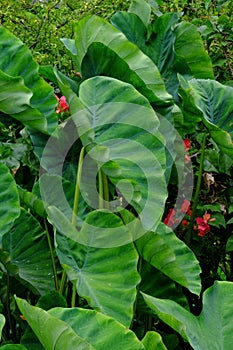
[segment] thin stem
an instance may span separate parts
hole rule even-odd
[[[138,297],[140,286],[140,284],[138,284],[136,288],[136,292],[137,292],[136,298],[133,306],[133,315],[130,327],[131,331],[133,328],[133,326],[136,313],[138,301]],[[142,258],[139,254],[138,263],[138,272],[141,277],[142,265]]]
[[[60,285],[59,292],[62,296],[63,295],[65,291],[67,279],[66,273],[63,269],[62,276]]]
[[[206,143],[207,136],[207,132],[206,132],[203,137],[201,148],[200,153],[201,151],[200,163],[198,173],[196,188],[194,197],[193,201],[192,210],[192,214],[188,229],[186,239],[188,245],[190,244],[191,240],[192,234],[195,218],[196,210],[198,203],[200,192],[202,179],[204,162],[204,154]]]
[[[46,221],[44,218],[44,222],[46,233],[47,239],[49,247],[50,254],[52,266],[54,278],[55,286],[56,291],[59,291],[59,287],[57,274],[55,260],[53,253],[53,250],[51,240],[49,233],[48,226]]]
[[[108,180],[106,174],[101,171],[101,168],[98,172],[99,191],[99,208],[101,209],[105,209],[103,208],[109,209],[109,193]]]
[[[78,211],[78,207],[80,191],[80,186],[82,171],[82,167],[84,155],[84,146],[81,150],[79,158],[77,173],[76,180],[76,185],[75,190],[74,201],[72,217],[72,224],[75,225],[76,223],[76,219]]]
[[[108,181],[107,177],[105,173],[102,173],[103,186],[104,198],[105,202],[105,206],[108,210],[109,208],[109,190]]]
[[[75,283],[72,287],[72,293],[71,304],[71,308],[75,307],[76,297],[76,288]]]
[[[78,209],[79,200],[80,190],[80,186],[82,173],[82,169],[84,154],[84,147],[82,147],[79,157],[78,167],[77,171],[76,182],[75,190],[74,201],[72,216],[72,224],[75,225],[76,225]],[[76,294],[77,293],[75,284],[74,286],[73,284],[72,292],[71,305],[73,307],[75,306]]]
[[[6,303],[7,315],[9,327],[9,336],[12,336],[12,338],[14,342],[16,341],[15,337],[15,333],[13,327],[12,321],[11,319],[10,302],[10,278],[8,274],[7,275],[7,301]]]
[[[99,191],[99,209],[103,209],[104,207],[104,191],[103,180],[103,176],[102,176],[103,174],[101,170],[98,171],[98,175]]]

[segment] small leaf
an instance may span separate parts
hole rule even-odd
[[[1,341],[2,330],[5,324],[5,318],[3,314],[0,314],[0,339]]]
[[[152,331],[148,331],[142,340],[142,344],[144,345],[145,349],[146,350],[167,350],[167,347],[165,346],[159,333]]]

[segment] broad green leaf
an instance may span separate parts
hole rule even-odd
[[[137,14],[122,12],[118,12],[112,17],[111,21],[115,27],[122,31],[129,41],[137,45],[144,54],[151,58],[154,63],[155,63],[164,79],[166,87],[171,94],[174,94],[178,84],[173,65],[174,61],[174,36],[173,25],[180,19],[176,13],[168,13],[158,17],[152,25],[152,33],[150,37],[144,24]]]
[[[152,61],[133,44],[127,40],[125,36],[117,29],[105,20],[95,16],[90,16],[81,20],[75,27],[75,40],[77,51],[76,61],[78,70],[81,70],[82,61],[90,45],[94,42],[99,42],[110,48],[112,50],[122,59],[126,62],[129,67],[129,69],[135,72],[140,80],[144,91],[144,95],[152,102],[157,102],[157,104],[164,106],[172,104],[171,96],[166,92],[164,83],[157,68]]]
[[[15,219],[20,215],[20,207],[19,198],[15,181],[8,168],[2,163],[0,163],[0,176],[1,180],[0,185],[0,218],[1,216],[0,225],[0,245],[1,247],[2,238],[5,233],[10,229],[13,224]]]
[[[233,146],[232,142],[233,138],[233,128],[232,124],[233,108],[231,101],[233,98],[233,88],[222,84],[213,80],[193,79],[187,82],[182,81],[182,89],[188,89],[193,96],[193,100],[192,102],[201,113],[203,122],[209,131],[212,138],[223,152],[232,158],[233,156]]]
[[[36,305],[34,305],[46,311],[52,309],[50,308],[59,307],[67,307],[67,303],[65,297],[64,297],[58,292],[53,290],[48,292],[44,295],[40,297]],[[31,327],[28,326],[25,331],[20,340],[20,343],[25,346],[28,350],[43,350],[43,348],[41,344],[35,334],[32,330]]]
[[[149,4],[144,0],[132,0],[128,11],[137,15],[142,21],[145,25],[146,26],[149,24],[151,12],[151,8]]]
[[[80,86],[80,90],[79,97],[82,104],[86,108],[84,113],[79,112],[73,116],[74,121],[80,134],[80,137],[84,145],[90,145],[92,139],[93,148],[89,150],[89,155],[100,167],[108,161],[113,161],[117,163],[122,173],[118,176],[111,176],[110,179],[116,187],[122,180],[127,180],[132,184],[132,179],[135,185],[132,191],[132,199],[130,203],[138,213],[142,221],[146,228],[156,227],[161,218],[163,207],[166,197],[166,183],[164,173],[166,166],[164,141],[162,136],[158,130],[159,121],[155,113],[148,103],[149,102],[130,85],[111,78],[103,77],[94,77],[83,82]],[[102,147],[106,150],[102,157],[96,145]],[[86,177],[93,175],[89,169],[89,172],[85,172],[84,180],[92,181]],[[122,195],[128,197],[122,187]],[[88,196],[93,198],[93,192]],[[139,190],[140,196],[136,195]]]
[[[38,338],[43,346],[45,350],[58,350],[71,349],[90,350],[94,350],[95,348],[91,346],[88,342],[77,335],[74,331],[67,323],[62,321],[57,318],[52,316],[47,312],[37,307],[29,305],[25,300],[16,297],[16,301],[19,308],[22,313]]]
[[[176,26],[174,31],[175,35],[174,50],[175,54],[175,58],[174,63],[176,72],[185,75],[189,75],[195,78],[200,79],[214,79],[213,69],[212,65],[211,60],[206,51],[200,34],[197,27],[190,23],[186,22],[182,22]]]
[[[97,350],[117,350],[121,349],[128,350],[144,350],[144,347],[137,338],[135,334],[130,330],[114,319],[102,314],[102,313],[96,311],[79,308],[67,309],[55,308],[49,311],[49,314],[67,323],[75,332],[79,336],[84,339],[89,343]]]
[[[18,106],[20,114],[15,113],[8,113],[13,117],[21,121],[32,128],[49,134],[54,130],[57,125],[57,116],[55,112],[55,108],[57,104],[54,94],[53,88],[40,77],[38,73],[38,65],[33,59],[29,49],[17,38],[5,28],[1,25],[0,30],[0,53],[1,51],[0,68],[1,73],[0,77],[1,83],[6,83],[7,79],[12,86],[12,88],[6,96],[7,100],[15,101],[15,96],[17,96],[17,103],[15,107]],[[8,108],[15,105],[11,103],[6,106]],[[23,92],[26,99],[22,100]],[[3,92],[7,92],[5,85]],[[18,103],[23,101],[25,105],[21,104]],[[13,85],[15,81],[15,85],[13,89]],[[29,101],[31,103],[27,106]],[[0,104],[0,111],[1,107],[1,101]]]
[[[194,253],[180,240],[179,240],[171,229],[165,225],[161,223],[157,228],[155,232],[150,232],[138,239],[136,245],[139,252],[145,260],[175,281],[188,289],[195,294],[199,294],[201,290],[200,267]]]
[[[143,297],[148,305],[158,316],[159,318],[170,326],[181,335],[184,339],[188,340],[193,349],[198,350],[216,350],[223,349],[230,350],[232,347],[232,333],[233,311],[231,304],[233,289],[233,282],[215,281],[214,285],[206,290],[203,295],[203,310],[199,316],[195,316],[171,300],[165,300],[154,298],[143,293]]]
[[[159,333],[152,331],[148,331],[142,340],[142,344],[144,345],[145,349],[146,350],[167,350],[167,347],[165,346]]]
[[[170,299],[174,301],[182,306],[186,308],[188,307],[188,303],[186,298],[183,293],[182,287],[162,273],[162,272],[152,266],[152,265],[145,261],[142,261],[141,270],[140,276],[141,274],[140,290],[144,293],[152,296],[158,298]],[[137,306],[140,311],[148,313],[149,309],[145,309],[145,302],[138,295]]]
[[[4,263],[9,274],[20,278],[22,282],[29,284],[30,288],[31,288],[38,293],[44,294],[49,290],[54,289],[54,283],[49,250],[46,236],[44,231],[37,220],[33,216],[23,209],[22,208],[21,214],[15,221],[10,231],[5,234],[2,241],[3,249],[9,253],[9,259]]]
[[[0,339],[1,341],[2,330],[5,324],[5,318],[3,314],[0,314]]]
[[[179,23],[179,16],[175,13],[167,13],[156,18],[156,20],[152,23],[150,33],[147,29],[145,23],[139,13],[117,12],[111,19],[112,24],[122,32],[127,38],[131,42],[137,45],[144,54],[151,58],[158,68],[165,82],[167,91],[172,94],[178,102],[177,90],[178,84],[177,73],[190,77],[201,78],[214,78],[211,61],[204,47],[200,34],[195,26],[189,23],[183,22]]]
[[[78,294],[87,300],[90,306],[96,310],[114,318],[123,324],[129,327],[133,316],[133,307],[137,292],[136,287],[140,279],[137,270],[137,265],[138,257],[134,245],[130,244],[124,246],[113,248],[95,248],[79,244],[67,237],[61,235],[57,233],[56,238],[57,253],[60,261],[67,274],[69,279],[75,284]],[[106,240],[108,239],[106,234]]]
[[[35,109],[30,106],[30,100],[33,94],[30,89],[25,86],[23,78],[19,77],[13,77],[0,71],[0,85],[1,89],[0,94],[0,111],[11,116],[21,122],[25,125],[34,128],[43,132],[46,132],[47,128],[47,121],[45,117],[39,110]],[[11,101],[14,100],[14,103]]]

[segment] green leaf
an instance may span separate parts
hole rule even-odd
[[[171,229],[165,225],[161,223],[157,228],[155,232],[148,233],[137,240],[136,245],[139,252],[145,260],[175,281],[188,289],[195,294],[199,294],[201,290],[200,267],[196,258],[192,251],[180,240],[179,240]]]
[[[47,131],[47,121],[44,115],[35,109],[30,106],[30,100],[32,96],[31,90],[27,88],[24,84],[23,78],[19,77],[12,77],[5,73],[0,70],[0,84],[1,88],[0,97],[0,111],[11,116],[21,122],[25,125],[34,128],[43,132]],[[11,101],[14,100],[14,103]]]
[[[152,331],[148,331],[142,340],[142,344],[144,345],[145,349],[146,350],[167,350],[167,347],[165,346],[159,333]]]
[[[109,316],[113,317],[120,322],[129,327],[133,316],[133,306],[136,296],[136,287],[140,280],[137,271],[137,265],[138,257],[134,245],[130,244],[124,246],[113,248],[95,248],[82,245],[68,238],[57,233],[56,238],[57,252],[59,259],[69,278],[76,286],[78,294],[87,300],[91,307]],[[119,304],[119,292],[121,296]],[[106,235],[106,240],[109,238]]]
[[[91,350],[96,349],[87,342],[78,336],[74,331],[67,323],[62,321],[57,318],[52,316],[47,312],[37,307],[31,306],[25,300],[15,297],[18,306],[20,310],[24,316],[43,346],[47,350],[59,350],[70,349]]]
[[[10,231],[5,234],[2,241],[3,249],[9,253],[9,259],[5,263],[7,269],[10,274],[21,279],[22,282],[29,284],[30,288],[31,288],[38,293],[44,294],[49,290],[54,289],[54,283],[49,250],[46,236],[44,231],[37,220],[33,216],[23,209],[22,208],[20,217],[15,220],[14,224]]]
[[[111,19],[112,24],[121,31],[127,38],[131,42],[137,45],[143,53],[149,57],[157,66],[165,82],[167,91],[173,95],[176,101],[178,98],[177,94],[178,84],[177,73],[190,77],[201,78],[214,78],[211,61],[205,49],[200,35],[197,29],[194,25],[185,22],[179,23],[179,17],[177,13],[167,13],[156,18],[151,25],[151,32],[147,31],[147,27],[138,13],[117,12]],[[141,12],[138,6],[138,12]]]
[[[233,283],[231,282],[215,281],[214,285],[205,291],[203,297],[203,310],[199,316],[195,316],[190,313],[179,305],[170,300],[157,299],[143,293],[143,297],[148,305],[158,316],[161,320],[170,326],[181,335],[184,339],[189,341],[190,345],[196,350],[211,349],[211,350],[228,349],[230,350],[232,346],[232,334],[233,310],[231,305],[231,301],[233,290]]]
[[[185,83],[193,97],[193,101],[197,109],[201,112],[202,116],[202,120],[205,125],[209,131],[212,138],[216,143],[221,150],[230,157],[233,158],[233,131],[232,122],[233,108],[231,102],[230,102],[233,98],[233,87],[225,86],[218,82],[213,80],[193,79]]]
[[[151,12],[151,8],[149,4],[144,0],[132,0],[128,11],[131,13],[136,14],[142,21],[145,25],[146,26],[149,24]]]
[[[184,75],[189,75],[194,77],[198,79],[214,79],[213,70],[211,60],[206,51],[200,34],[197,27],[190,23],[186,22],[182,22],[176,26],[174,31],[175,35],[174,49],[175,55],[175,59],[174,63],[177,73]]]
[[[176,302],[182,306],[187,308],[188,306],[187,300],[183,293],[181,286],[165,275],[160,271],[147,262],[142,260],[141,270],[141,274],[140,272],[141,277],[140,290],[144,293],[154,297],[159,298],[170,299]],[[140,311],[148,313],[148,307],[145,311],[145,303],[138,295],[137,306]]]
[[[233,236],[230,236],[228,240],[227,239],[226,252],[230,252],[233,251]]]
[[[89,150],[89,155],[100,167],[108,161],[115,161],[122,173],[118,176],[111,176],[110,179],[113,184],[117,186],[121,180],[128,180],[130,184],[135,184],[132,189],[132,197],[130,203],[139,214],[143,224],[147,228],[156,227],[163,213],[163,207],[166,197],[166,183],[164,174],[166,167],[164,140],[158,129],[159,121],[147,100],[130,85],[111,78],[103,77],[94,77],[83,82],[80,86],[80,100],[85,109],[83,113],[78,113],[72,117],[79,131],[80,137],[84,146],[94,147]],[[92,175],[91,167],[85,174],[83,181],[90,184]],[[98,147],[104,147],[105,152],[102,157]],[[127,198],[128,192],[121,188],[123,196]],[[89,194],[89,198],[93,198],[93,191]]]
[[[83,18],[75,27],[75,41],[77,49],[76,63],[78,70],[81,70],[82,61],[90,45],[94,42],[99,42],[110,48],[112,50],[122,59],[126,62],[129,67],[129,69],[135,72],[140,80],[144,91],[144,95],[152,102],[156,102],[162,106],[171,105],[172,101],[171,96],[166,92],[164,83],[157,68],[152,61],[133,44],[129,42],[121,32],[110,24],[107,21],[96,16]]]
[[[228,220],[227,223],[228,224],[233,224],[233,218],[232,218]]]
[[[44,204],[37,196],[30,192],[25,190],[19,186],[17,186],[21,203],[27,207],[42,218],[46,218],[47,216],[47,214],[44,207]]]
[[[29,49],[18,39],[5,28],[1,25],[0,30],[0,50],[1,54],[0,65],[0,83],[10,83],[12,87],[6,96],[8,100],[15,100],[15,96],[17,96],[15,108],[17,106],[19,114],[15,113],[8,113],[13,117],[21,121],[32,128],[49,134],[57,127],[57,116],[55,112],[55,108],[57,104],[52,87],[41,78],[38,73],[38,65],[33,59]],[[4,107],[13,109],[14,104],[10,103]],[[7,92],[7,86],[5,86],[3,91]],[[0,111],[1,107],[1,101],[0,104]],[[15,86],[13,87],[14,82]]]
[[[8,168],[4,164],[0,163],[0,176],[1,180],[0,185],[0,218],[1,216],[0,225],[0,245],[1,247],[2,239],[3,235],[10,229],[13,224],[15,219],[19,216],[20,212],[20,207],[19,198],[15,181]]]
[[[1,341],[2,330],[5,324],[5,318],[3,314],[0,314],[0,339]]]
[[[49,311],[49,314],[55,317],[60,319],[68,324],[72,327],[76,334],[87,341],[97,350],[117,350],[121,349],[128,350],[143,350],[144,347],[137,338],[135,334],[130,330],[114,319],[93,310],[88,310],[80,308],[64,309],[60,308],[56,308]]]
[[[175,13],[169,13],[158,17],[152,25],[152,32],[148,38],[149,34],[145,26],[138,16],[132,13],[118,12],[112,17],[111,21],[113,25],[122,31],[129,41],[136,44],[144,54],[148,56],[155,63],[164,79],[167,90],[168,90],[173,96],[178,84],[173,65],[174,65],[174,36],[173,27],[180,17]]]

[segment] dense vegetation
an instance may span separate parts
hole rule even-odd
[[[232,1],[157,1],[152,0],[114,1],[31,1],[2,1],[0,5],[0,160],[0,329],[2,349],[37,350],[45,349],[150,350],[159,349],[232,350],[233,298],[233,183],[232,174],[233,160],[232,13]]]

